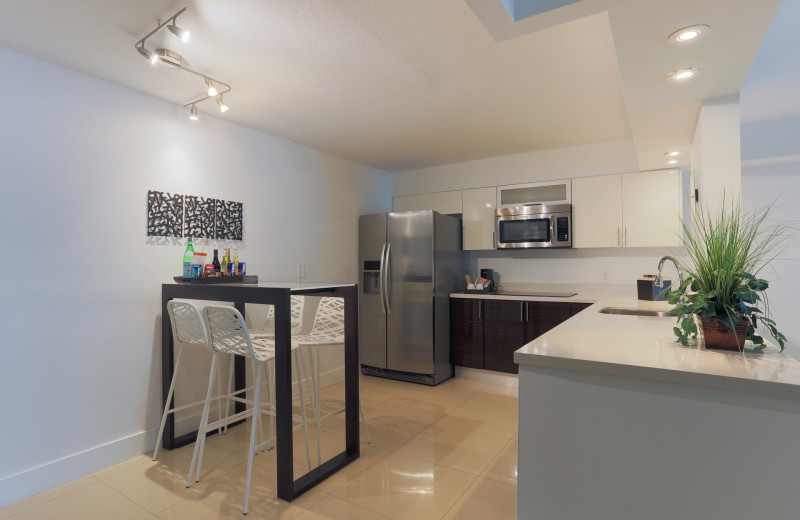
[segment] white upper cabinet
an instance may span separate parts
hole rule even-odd
[[[484,250],[495,249],[494,232],[494,226],[497,191],[495,187],[462,190],[462,208],[463,250]]]
[[[572,181],[574,248],[605,247],[658,247],[679,246],[681,242],[681,177],[680,170],[659,171],[579,178]]]
[[[668,170],[642,173],[622,174],[623,221],[624,227],[623,244],[629,247],[648,247],[681,246],[681,177],[680,170]]]
[[[444,214],[458,214],[462,213],[462,194],[461,190],[420,194],[416,195],[400,196],[393,198],[393,211],[404,211],[429,209]]]
[[[616,247],[622,246],[622,232],[623,208],[621,180],[622,175],[609,175],[604,176],[577,178],[572,180],[573,247],[578,248]]]

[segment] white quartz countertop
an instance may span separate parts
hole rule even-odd
[[[789,352],[799,347],[790,344],[782,354],[777,346],[769,344],[763,353],[747,352],[753,345],[747,342],[744,353],[706,350],[703,344],[685,347],[673,340],[672,328],[676,325],[675,317],[651,317],[605,314],[597,312],[606,307],[637,309],[668,310],[671,306],[665,302],[651,302],[637,300],[634,288],[626,292],[606,293],[593,288],[570,298],[556,298],[451,294],[453,298],[475,297],[483,299],[494,298],[540,301],[564,301],[594,304],[583,311],[516,351],[513,359],[522,369],[526,366],[553,368],[583,372],[598,373],[696,386],[755,393],[800,400],[800,361]]]
[[[797,348],[789,344],[783,354],[775,345],[769,345],[763,353],[706,350],[704,345],[685,347],[673,340],[672,328],[676,325],[675,317],[650,317],[604,314],[597,312],[604,307],[615,307],[663,310],[671,308],[668,303],[639,301],[636,296],[599,296],[593,305],[515,352],[514,361],[519,364],[601,373],[713,388],[750,392],[800,400],[800,361],[789,354],[788,349]],[[753,347],[748,341],[744,350]]]

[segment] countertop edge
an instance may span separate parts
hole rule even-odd
[[[607,375],[703,388],[740,392],[800,401],[800,386],[781,382],[758,380],[722,375],[626,364],[540,355],[516,351],[514,355],[514,361],[523,371],[526,367],[556,369],[584,373]]]

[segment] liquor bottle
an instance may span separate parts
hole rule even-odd
[[[232,248],[226,248],[226,254],[225,259],[227,266],[228,276],[235,276],[235,266],[232,261],[230,250]]]
[[[191,267],[194,251],[191,237],[189,237],[188,242],[183,258],[183,277],[192,277]]]
[[[217,277],[221,276],[221,266],[218,257],[218,249],[214,249],[214,254],[213,263],[215,274]]]
[[[232,251],[232,255],[231,260],[233,268],[232,276],[233,275],[241,275],[240,269],[239,268],[239,264],[238,249],[234,248]]]
[[[221,275],[224,276],[230,276],[229,268],[228,264],[230,260],[229,259],[229,248],[226,248],[223,257],[221,265]]]

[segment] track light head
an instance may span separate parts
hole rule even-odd
[[[214,84],[210,79],[206,79],[207,89],[207,95],[211,97],[216,96],[218,92]]]
[[[190,110],[189,120],[195,121],[198,120],[198,113],[195,104],[192,104]]]
[[[179,27],[175,25],[174,20],[173,23],[167,26],[168,30],[181,39],[185,43],[189,41],[190,37],[190,31],[184,30]]]
[[[136,49],[142,56],[146,59],[150,60],[153,53],[147,49],[143,46],[137,46]]]
[[[222,95],[219,95],[217,99],[217,103],[221,112],[223,113],[227,111],[228,111],[229,107],[223,102]]]

